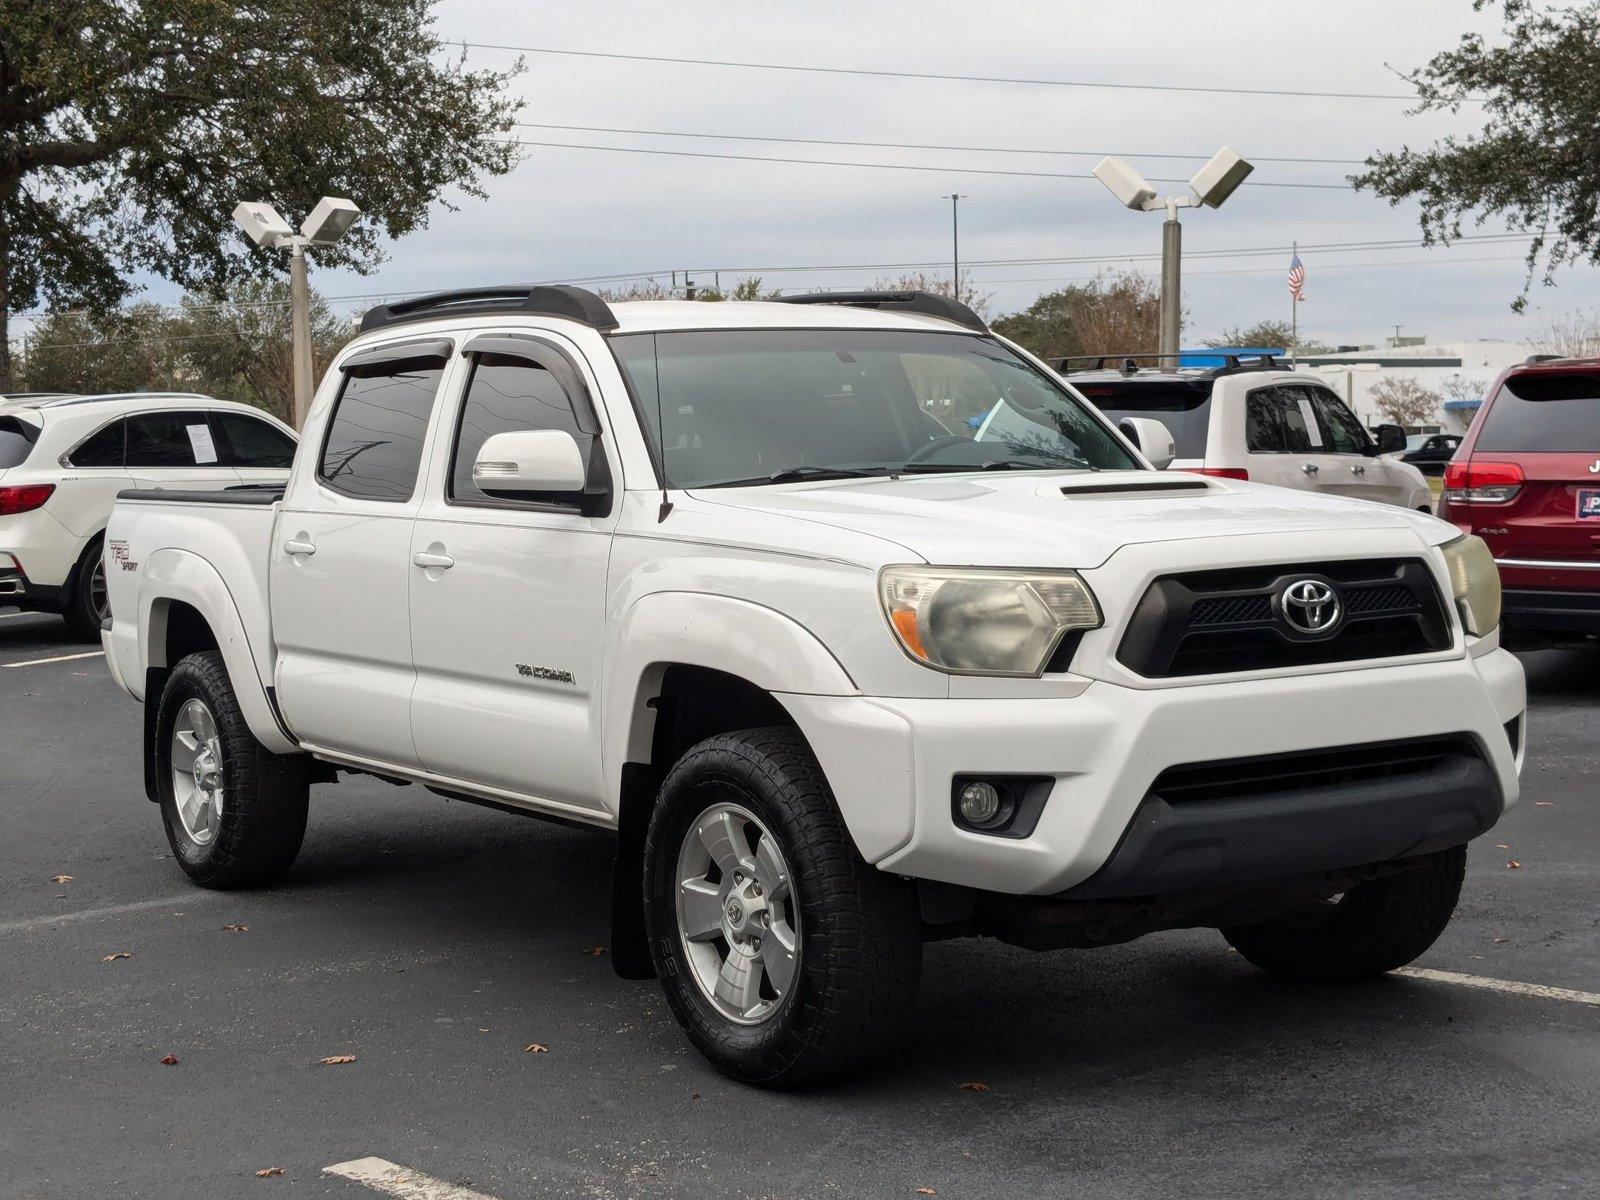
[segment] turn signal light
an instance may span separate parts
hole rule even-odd
[[[1465,462],[1452,462],[1447,465],[1444,480],[1445,497],[1452,503],[1502,504],[1510,501],[1518,494],[1524,481],[1523,470],[1515,463],[1469,461]]]
[[[1194,472],[1202,475],[1242,481],[1249,481],[1249,474],[1247,469],[1239,468],[1211,467],[1202,467],[1194,470]]]
[[[15,515],[35,510],[43,506],[55,490],[54,485],[23,485],[8,487],[0,487],[0,516]]]

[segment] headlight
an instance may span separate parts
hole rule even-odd
[[[1497,566],[1485,542],[1477,536],[1467,535],[1441,546],[1451,581],[1454,599],[1464,625],[1468,632],[1476,636],[1485,636],[1499,625],[1502,604],[1501,584]]]
[[[909,656],[927,665],[951,673],[1021,676],[1040,675],[1064,632],[1097,627],[1102,620],[1091,590],[1075,572],[897,566],[885,568],[880,575],[880,600],[894,633]]]

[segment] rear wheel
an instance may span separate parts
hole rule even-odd
[[[254,738],[240,711],[220,655],[213,651],[186,656],[171,672],[161,698],[156,730],[157,780],[162,817],[173,853],[185,873],[199,885],[226,890],[270,883],[290,869],[303,840],[308,808],[308,782],[304,759],[272,754]]]
[[[653,815],[645,846],[646,916],[653,960],[673,1010],[692,1042],[725,1074],[769,1087],[812,1083],[859,1066],[891,1044],[913,1011],[923,948],[911,893],[901,882],[865,864],[855,849],[818,765],[797,731],[775,727],[716,736],[690,749],[668,774]]]
[[[67,604],[63,614],[70,630],[75,635],[86,640],[98,641],[105,618],[109,616],[106,574],[103,557],[103,538],[97,537],[88,546],[74,569]]]
[[[1466,857],[1465,845],[1422,856],[1407,872],[1357,885],[1338,898],[1304,907],[1264,923],[1221,928],[1222,935],[1246,960],[1269,973],[1301,981],[1346,982],[1374,977],[1408,964],[1428,949],[1445,929],[1459,899]]]

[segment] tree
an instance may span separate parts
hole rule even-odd
[[[963,279],[958,290],[953,287],[949,278],[918,271],[891,278],[886,277],[875,280],[870,290],[879,291],[922,291],[945,296],[953,296],[982,317],[987,317],[993,296],[993,292],[983,292],[974,287],[968,279]]]
[[[775,299],[782,295],[779,289],[764,289],[762,277],[743,278],[726,292],[714,286],[695,288],[695,294],[690,298],[685,289],[679,289],[660,283],[656,278],[648,278],[620,288],[599,288],[596,293],[607,302],[623,302],[641,300],[693,299],[698,301],[715,302],[730,300],[746,301]]]
[[[1374,383],[1368,391],[1380,414],[1394,424],[1405,426],[1434,423],[1443,398],[1440,394],[1409,378],[1392,376],[1385,376]]]
[[[1491,46],[1478,34],[1470,34],[1407,77],[1418,93],[1421,110],[1458,111],[1462,105],[1481,98],[1486,120],[1481,134],[1445,138],[1427,149],[1374,154],[1352,182],[1395,203],[1413,197],[1422,203],[1421,225],[1424,244],[1447,243],[1461,236],[1463,221],[1471,214],[1480,226],[1491,216],[1501,217],[1511,228],[1532,233],[1523,290],[1510,307],[1520,313],[1526,306],[1529,288],[1543,258],[1542,282],[1551,286],[1556,267],[1585,258],[1600,263],[1600,95],[1592,85],[1600,73],[1600,3],[1545,9],[1528,0],[1502,0],[1506,44]],[[1492,0],[1475,0],[1474,9],[1484,8]]]
[[[141,304],[98,313],[70,312],[55,314],[40,322],[28,340],[24,381],[28,390],[91,393],[149,390],[190,390],[193,385],[167,311],[154,304]]]
[[[1539,353],[1552,354],[1562,357],[1600,357],[1600,314],[1584,312],[1580,310],[1552,319],[1541,333],[1534,338],[1532,344]]]
[[[127,276],[143,270],[210,294],[242,278],[283,271],[282,255],[256,249],[231,227],[231,211],[240,199],[271,198],[290,214],[304,214],[323,193],[351,196],[367,214],[337,248],[319,252],[319,261],[366,270],[380,259],[380,236],[397,237],[425,225],[429,208],[449,187],[482,197],[482,177],[506,173],[517,160],[518,148],[505,138],[521,104],[503,95],[504,84],[523,69],[473,71],[444,58],[428,17],[432,0],[253,0],[248,5],[159,0],[0,0],[0,391],[11,385],[7,313],[37,306],[110,308],[134,290]]]
[[[1331,348],[1322,343],[1296,334],[1290,322],[1278,320],[1265,320],[1246,327],[1228,327],[1208,340],[1207,344],[1214,347],[1257,348],[1261,349],[1276,348],[1301,354],[1328,353]]]
[[[1152,280],[1133,271],[1120,274],[1101,274],[1093,280],[1041,295],[1027,310],[995,320],[991,328],[1041,357],[1050,358],[1090,354],[1153,353],[1159,349],[1160,309],[1159,289]]]
[[[1489,386],[1488,381],[1480,378],[1476,379],[1458,374],[1447,378],[1440,384],[1440,390],[1445,401],[1482,401]]]

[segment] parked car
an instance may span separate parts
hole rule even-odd
[[[1509,641],[1526,647],[1600,636],[1600,358],[1533,362],[1510,368],[1495,382],[1445,473],[1439,515],[1485,540],[1499,565],[1504,588],[1505,631]]]
[[[1425,477],[1441,477],[1447,465],[1460,445],[1462,436],[1453,434],[1433,433],[1407,436],[1405,450],[1400,454],[1401,461],[1415,466]]]
[[[1170,370],[1140,365],[1158,356],[1122,356],[1056,360],[1053,364],[1076,390],[1115,421],[1137,418],[1160,420],[1173,435],[1177,447],[1171,469],[1385,503],[1431,512],[1432,496],[1420,471],[1395,457],[1405,444],[1402,428],[1385,424],[1370,434],[1337,394],[1313,377],[1280,368],[1272,357],[1247,358],[1227,355],[1223,367]]]
[[[447,293],[374,309],[322,381],[285,491],[186,496],[140,489],[118,499],[108,532],[112,621],[104,639],[115,680],[146,707],[146,784],[180,868],[202,887],[260,885],[288,871],[307,826],[308,785],[353,770],[514,812],[589,824],[617,836],[611,961],[627,977],[656,975],[688,1037],[725,1073],[759,1084],[799,1084],[856,1066],[910,1019],[925,940],[982,933],[1035,949],[1105,945],[1171,926],[1216,926],[1252,964],[1290,978],[1329,981],[1377,976],[1422,954],[1451,919],[1467,846],[1517,798],[1525,696],[1521,665],[1496,645],[1498,578],[1481,542],[1426,514],[1238,481],[1158,472],[1046,365],[996,337],[968,307],[925,293],[832,294],[771,303],[607,303],[576,287]]]
[[[107,611],[102,539],[116,493],[130,487],[200,490],[285,482],[296,441],[292,428],[253,407],[196,395],[138,393],[57,399],[0,408],[0,604],[60,613],[78,635],[97,640]]]

